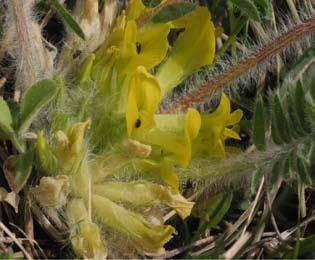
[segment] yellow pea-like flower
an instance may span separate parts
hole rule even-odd
[[[206,7],[196,7],[196,9],[178,20],[171,23],[174,27],[181,27],[186,28],[184,32],[180,34],[173,47],[168,57],[158,70],[156,75],[161,85],[162,97],[180,83],[193,72],[205,65],[212,63],[215,55],[215,28],[211,20],[210,14]]]
[[[130,80],[128,95],[126,105],[126,119],[128,135],[133,138],[137,138],[141,137],[147,133],[155,125],[154,120],[154,115],[158,105],[160,101],[160,87],[159,83],[155,78],[155,77],[148,73],[144,67],[139,67],[134,75]]]
[[[240,109],[236,110],[231,113],[231,107],[229,98],[224,94],[222,94],[220,102],[218,106],[215,111],[209,114],[201,114],[201,125],[200,132],[199,136],[194,144],[194,152],[200,155],[205,156],[209,156],[220,157],[225,156],[225,147],[224,142],[226,138],[231,138],[239,140],[241,139],[237,131],[232,128],[228,128],[228,126],[234,126],[242,119],[243,113]]]
[[[170,115],[155,115],[156,126],[143,137],[143,141],[150,144],[158,150],[160,150],[161,156],[170,159],[179,164],[185,167],[188,166],[189,162],[191,158],[191,149],[192,141],[197,137],[201,124],[200,114],[196,109],[190,108],[185,115],[178,115],[174,114]]]

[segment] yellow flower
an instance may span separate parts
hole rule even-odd
[[[85,154],[84,137],[85,129],[90,127],[92,121],[88,120],[86,122],[82,122],[73,124],[68,130],[67,134],[61,131],[57,131],[56,136],[57,142],[57,146],[55,150],[55,154],[62,171],[66,175],[72,174],[76,172],[79,168],[83,158]]]
[[[145,10],[146,8],[142,1],[143,0],[133,0],[129,1],[128,7],[126,11],[126,16],[128,20],[135,19],[139,17]]]
[[[189,13],[177,21],[172,22],[173,26],[186,28],[184,32],[180,34],[166,61],[161,66],[158,70],[156,75],[161,85],[162,95],[163,96],[181,82],[192,73],[204,65],[210,64],[213,62],[215,51],[215,27],[211,21],[211,17],[206,7],[197,7],[195,10]]]
[[[68,203],[66,211],[67,215],[67,219],[70,229],[70,237],[74,251],[79,257],[99,259],[105,259],[107,255],[107,251],[103,244],[98,226],[89,220],[88,212],[84,203],[83,199],[74,198]]]
[[[170,29],[170,25],[166,23],[156,24],[150,24],[138,29],[137,28],[135,21],[128,21],[126,28],[125,36],[121,56],[119,63],[121,73],[125,74],[125,73],[129,74],[133,73],[135,69],[139,66],[143,66],[147,69],[150,69],[160,64],[166,55],[169,47],[167,36],[168,36]]]
[[[240,140],[239,134],[232,128],[228,128],[228,126],[233,126],[239,122],[243,116],[243,112],[239,109],[236,110],[231,113],[230,102],[229,98],[224,94],[222,94],[220,104],[214,112],[210,114],[201,114],[201,124],[200,133],[194,144],[194,152],[199,155],[206,156],[225,156],[225,150],[224,143],[225,139],[230,138]]]
[[[185,115],[156,115],[155,118],[156,123],[156,127],[147,133],[142,139],[143,142],[152,145],[155,152],[158,157],[165,157],[174,161],[180,164],[185,167],[187,166],[191,158],[191,144],[192,140],[196,138],[198,134],[201,124],[200,115],[198,111],[194,109],[190,108]],[[157,151],[159,152],[157,155]]]
[[[160,87],[158,81],[152,75],[148,73],[144,67],[138,67],[135,74],[130,80],[128,95],[126,105],[126,119],[128,135],[134,138],[138,138],[143,136],[147,132],[155,125],[154,120],[154,114],[160,101]]]
[[[61,208],[66,202],[66,198],[69,192],[69,177],[64,175],[59,175],[55,177],[42,177],[40,180],[40,184],[34,188],[30,189],[36,198],[43,206],[48,207]]]
[[[190,215],[194,203],[186,200],[180,193],[175,191],[171,188],[160,185],[147,182],[130,183],[114,182],[104,182],[106,183],[95,185],[93,187],[93,192],[98,195],[102,196],[114,201],[121,202],[126,202],[132,205],[137,206],[151,206],[155,204],[164,204],[175,209],[179,215],[183,218],[185,218]]]
[[[140,253],[146,253],[153,254],[161,252],[163,249],[164,244],[170,240],[175,230],[172,226],[166,225],[156,225],[149,222],[142,215],[130,211],[121,206],[118,205],[105,197],[93,194],[92,197],[92,203],[93,211],[97,218],[107,226],[121,233],[130,238]]]

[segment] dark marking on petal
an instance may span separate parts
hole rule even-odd
[[[136,42],[136,49],[138,54],[140,54],[141,50],[141,43],[140,42]]]
[[[141,120],[139,119],[137,119],[135,123],[135,128],[139,128],[141,125]]]

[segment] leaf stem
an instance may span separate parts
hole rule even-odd
[[[226,51],[236,40],[237,36],[243,28],[246,23],[248,19],[247,17],[242,17],[238,22],[233,32],[229,37],[224,43],[223,45],[218,51],[216,55],[216,60],[221,58],[222,56]]]

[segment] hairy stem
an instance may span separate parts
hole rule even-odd
[[[204,85],[173,102],[163,110],[163,113],[173,113],[179,110],[185,110],[193,104],[203,102],[208,97],[214,94],[215,91],[219,89],[238,78],[269,57],[276,54],[280,51],[294,42],[314,32],[315,30],[315,15],[304,22],[294,26],[290,29],[274,39],[255,52],[251,54],[236,64],[233,65],[212,79]]]

